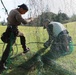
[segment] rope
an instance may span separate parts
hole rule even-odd
[[[39,55],[37,58],[37,62],[38,62],[37,66],[38,70],[37,75],[43,75],[41,69],[42,67],[43,69],[43,65],[45,64],[43,64],[41,56]]]
[[[4,8],[7,15],[8,15],[8,12],[2,0],[0,0]]]
[[[6,63],[7,69],[4,71],[3,71],[2,75],[6,75],[7,70],[10,68],[11,60],[10,59],[11,55],[10,54],[12,50],[12,46],[15,39],[14,35],[11,31],[10,40],[10,50],[9,55],[6,61],[7,61],[7,65]]]
[[[8,65],[7,63],[8,69],[11,62],[10,57],[11,55],[10,54],[12,50],[12,45],[14,41],[15,37],[14,39],[14,35],[15,34],[11,33],[10,40],[10,51],[9,56],[7,60]]]

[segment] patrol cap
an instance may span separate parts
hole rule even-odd
[[[46,22],[50,23],[50,20],[49,19],[45,19],[44,22]]]

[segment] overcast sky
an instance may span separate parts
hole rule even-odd
[[[3,2],[9,13],[10,10],[15,8],[19,5],[23,3],[24,3],[28,6],[30,10],[28,11],[31,12],[24,15],[26,19],[28,17],[26,16],[32,15],[30,16],[35,16],[39,14],[43,11],[50,11],[56,13],[60,12],[59,11],[59,10],[64,13],[65,13],[69,16],[74,15],[72,14],[76,14],[76,0],[3,0]],[[6,18],[8,16],[5,14],[5,10],[4,10],[2,5],[0,1],[0,21]]]

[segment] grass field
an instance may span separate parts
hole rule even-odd
[[[29,48],[30,48],[30,52],[26,53],[25,55],[21,55],[22,51],[23,51],[21,45],[20,46],[19,36],[16,41],[16,42],[18,45],[17,44],[18,50],[15,45],[13,47],[14,51],[12,52],[14,52],[12,56],[11,57],[11,61],[9,65],[11,68],[7,70],[3,71],[3,73],[1,74],[0,75],[72,75],[76,75],[76,51],[75,49],[76,47],[74,46],[74,49],[72,53],[64,56],[59,57],[56,59],[51,59],[51,57],[47,57],[46,55],[50,55],[50,47],[46,49],[45,47],[44,49],[43,43],[48,39],[48,35],[46,30],[45,30],[41,27],[35,27],[23,26],[19,26],[19,30],[23,32],[26,38],[26,43]],[[76,22],[71,22],[73,23],[69,23],[65,24],[66,28],[68,29],[69,33],[72,36],[74,45],[76,43]],[[4,45],[2,41],[0,39],[0,58],[3,52],[3,45]],[[0,26],[0,37],[1,35],[4,31],[5,31],[6,27],[7,26]],[[51,61],[46,62],[48,61],[46,59],[42,61],[41,58],[41,56],[45,56],[45,58],[47,58]]]

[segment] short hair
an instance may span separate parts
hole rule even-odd
[[[23,4],[19,5],[18,6],[18,7],[23,8],[23,9],[28,11],[28,9],[27,5]]]

